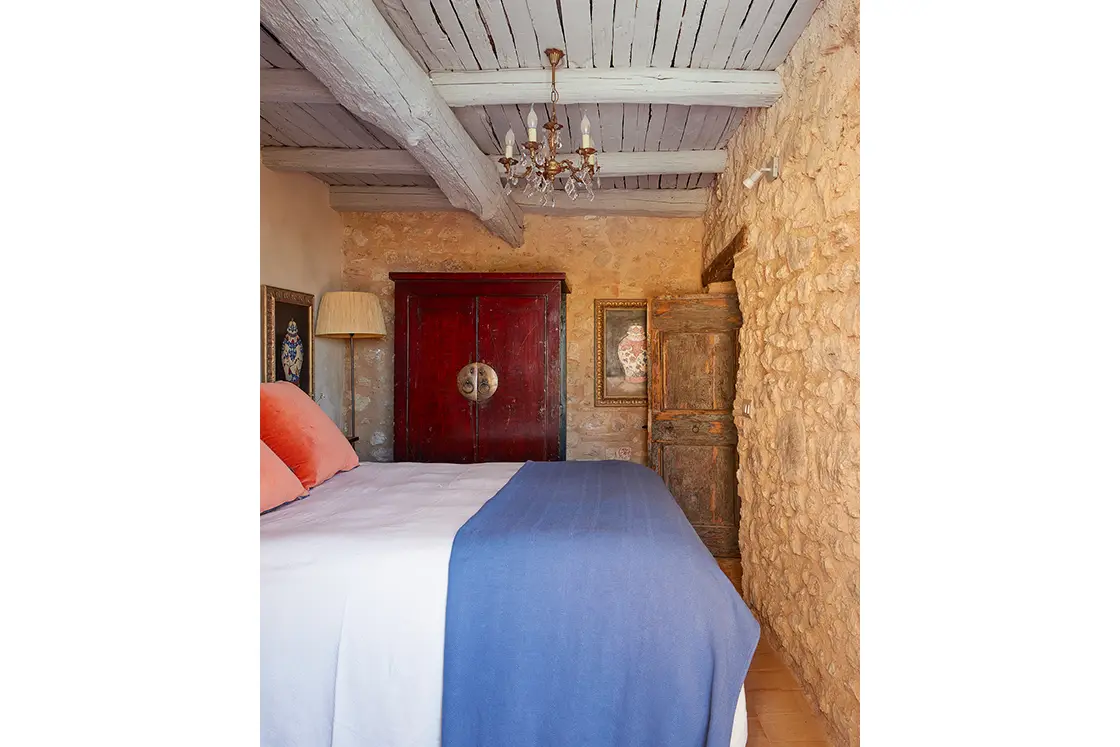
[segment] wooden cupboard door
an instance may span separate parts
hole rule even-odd
[[[736,296],[702,295],[655,298],[651,303],[649,317],[650,359],[650,466],[658,472],[707,547],[717,557],[738,556],[739,501],[737,491],[737,435],[733,419],[739,329],[743,323]]]
[[[478,300],[478,340],[479,362],[490,365],[497,373],[498,385],[493,395],[477,404],[478,462],[545,460],[549,458],[549,431],[548,426],[550,362],[547,335],[547,297],[542,295],[529,296],[480,296]]]
[[[475,338],[476,300],[474,296],[435,296],[413,295],[408,298],[406,408],[404,430],[407,435],[402,454],[398,452],[397,461],[469,463],[474,461],[476,445],[475,410],[472,402],[461,395],[456,384],[459,369],[475,360],[476,351]]]

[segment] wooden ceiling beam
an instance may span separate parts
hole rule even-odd
[[[622,189],[606,189],[595,192],[594,200],[589,201],[585,195],[574,201],[563,194],[556,195],[556,206],[543,207],[517,190],[512,196],[525,212],[552,215],[624,215],[650,217],[701,217],[706,207],[710,189],[684,190]],[[385,212],[446,211],[455,209],[439,190],[419,187],[360,187],[330,186],[330,206],[338,212]]]
[[[451,205],[475,213],[492,233],[514,246],[523,244],[523,220],[520,208],[504,195],[491,161],[481,151],[430,82],[429,77],[403,45],[373,2],[356,3],[345,0],[261,0],[261,21],[271,34],[352,113],[384,131],[402,144],[436,182]]]
[[[321,148],[264,147],[261,151],[262,163],[267,167],[277,171],[352,174],[428,175],[423,166],[405,150]],[[604,153],[598,156],[602,178],[665,174],[722,173],[726,164],[727,154],[724,150]],[[504,168],[498,162],[499,156],[490,156],[497,174],[504,174]]]
[[[769,107],[781,97],[782,89],[779,75],[772,71],[747,70],[620,68],[565,68],[557,71],[557,88],[562,102],[596,103],[703,105],[733,107]],[[547,72],[537,69],[508,69],[479,71],[433,72],[429,80],[445,103],[452,107],[524,104],[549,100],[551,83]],[[306,71],[261,69],[261,101],[277,103],[332,103],[334,99],[327,87]]]
[[[758,71],[673,68],[665,69],[639,68],[566,68],[557,71],[557,89],[561,102],[596,103],[703,105],[734,107],[767,107],[775,103],[782,93],[780,76],[774,71]],[[545,71],[529,69],[435,72],[430,77],[440,95],[452,107],[525,103],[548,101],[551,93],[551,78]]]

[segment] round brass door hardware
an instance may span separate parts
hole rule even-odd
[[[498,376],[496,371],[489,365],[477,362],[472,362],[463,367],[457,374],[457,388],[461,395],[466,399],[477,402],[485,401],[494,395],[498,387]]]

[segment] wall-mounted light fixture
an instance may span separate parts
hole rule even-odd
[[[779,158],[776,154],[773,158],[770,166],[757,170],[746,179],[744,180],[743,185],[748,189],[752,188],[759,180],[766,173],[771,180],[778,178],[779,174]]]

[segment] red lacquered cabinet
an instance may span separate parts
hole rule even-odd
[[[555,461],[565,459],[565,297],[569,290],[563,273],[389,273],[395,285],[394,457],[396,461],[465,463],[507,461]]]

